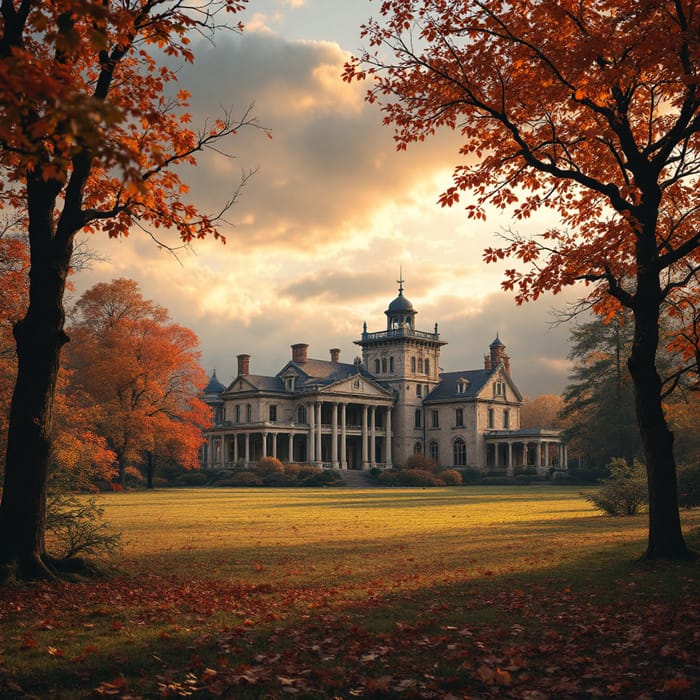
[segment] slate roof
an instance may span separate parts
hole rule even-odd
[[[255,375],[249,374],[243,376],[244,381],[248,382],[255,389],[259,391],[285,392],[285,387],[284,382],[281,378],[262,375]],[[238,376],[234,382],[240,378]]]
[[[456,400],[470,399],[475,398],[493,372],[482,369],[475,370],[467,370],[461,371],[440,373],[441,382],[429,393],[425,400],[425,404],[433,401]],[[458,393],[457,386],[459,379],[464,379],[468,381],[469,385],[464,393]]]
[[[204,391],[205,394],[218,394],[225,390],[226,388],[218,379],[216,375],[216,371],[214,370],[209,382],[205,388]]]
[[[360,373],[367,376],[371,376],[353,364],[334,362],[324,360],[308,359],[303,363],[298,363],[291,361],[278,373],[277,378],[282,377],[289,373],[290,368],[294,370],[298,377],[296,384],[296,390],[302,390],[309,387],[325,386]]]

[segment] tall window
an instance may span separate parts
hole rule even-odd
[[[414,446],[414,453],[417,454],[422,454],[422,445],[420,442],[416,442]]]
[[[416,359],[415,357],[411,357],[411,372],[414,373],[416,372]]]
[[[421,397],[422,395],[422,385],[418,384],[416,386],[416,396]]]
[[[306,424],[307,420],[306,419],[306,408],[303,404],[298,406],[297,413],[297,422],[301,424]]]
[[[381,365],[382,363],[382,372],[386,373],[387,371],[387,360],[386,358],[382,358]]]
[[[464,422],[463,409],[459,408],[457,409],[456,410],[455,419],[456,427],[464,427]]]
[[[376,360],[375,358],[375,374],[379,374],[380,372],[380,361],[378,357]]]
[[[430,362],[429,358],[426,358],[424,362],[424,370],[426,375],[429,375],[430,373]]]
[[[466,447],[465,442],[461,438],[457,438],[454,442],[453,448],[454,466],[466,466]]]
[[[498,381],[494,383],[494,396],[505,396],[505,383],[500,381]]]
[[[241,410],[240,412],[241,407],[237,404],[235,407],[235,423],[240,423],[241,421]]]
[[[439,411],[434,409],[431,413],[432,417],[432,428],[439,428]]]
[[[422,426],[422,411],[419,409],[415,411],[414,421],[415,427],[416,428],[421,428]]]
[[[421,373],[423,372],[423,358],[419,358],[418,361],[418,372]]]
[[[493,429],[494,427],[494,411],[493,407],[488,409],[487,420],[487,427]]]
[[[394,373],[394,358],[392,355],[389,359],[389,371],[390,373]]]
[[[431,441],[429,448],[429,454],[431,459],[437,464],[439,463],[439,447],[437,441]]]
[[[503,415],[503,425],[504,429],[510,429],[510,413],[509,409],[505,409]]]
[[[273,422],[277,421],[277,406],[275,405],[270,405],[269,410],[269,419],[272,423]]]
[[[247,423],[251,423],[252,421],[252,408],[251,404],[247,404],[246,407],[246,419]]]

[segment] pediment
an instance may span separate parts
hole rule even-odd
[[[478,392],[478,397],[484,399],[503,398],[502,395],[495,394],[494,387],[497,382],[505,384],[506,388],[506,394],[505,398],[509,401],[522,401],[522,395],[509,374],[501,368],[490,376]]]
[[[358,374],[338,381],[324,388],[320,393],[327,394],[339,394],[381,398],[393,398],[392,393],[372,380],[365,376]]]

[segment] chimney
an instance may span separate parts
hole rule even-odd
[[[250,366],[250,355],[246,354],[240,354],[237,356],[238,364],[238,376],[247,375],[249,374]]]
[[[340,350],[339,348],[333,348],[329,350],[331,358],[331,362],[333,363],[337,363],[339,362]]]
[[[509,356],[504,354],[503,357],[503,361],[505,370],[509,375],[510,373],[510,358]]]
[[[307,354],[308,344],[304,343],[298,343],[291,346],[292,350],[292,361],[296,363],[301,364],[305,363],[307,359]]]
[[[484,355],[484,370],[486,371],[490,371],[491,369],[491,360],[489,355]]]

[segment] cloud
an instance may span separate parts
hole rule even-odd
[[[549,329],[551,299],[520,307],[499,290],[505,265],[484,265],[482,248],[493,244],[496,231],[509,225],[508,215],[491,211],[487,222],[469,221],[461,209],[441,209],[435,204],[439,193],[450,183],[451,166],[457,163],[458,137],[447,132],[398,154],[390,130],[381,125],[381,114],[363,100],[364,86],[343,84],[340,75],[348,53],[333,41],[285,39],[274,31],[287,21],[284,4],[267,2],[259,15],[246,18],[249,31],[196,46],[197,61],[180,72],[181,85],[191,91],[195,123],[227,107],[240,114],[253,102],[260,122],[273,130],[272,140],[257,130],[245,129],[224,146],[235,158],[211,152],[199,159],[199,167],[182,175],[192,186],[192,198],[202,210],[216,212],[238,183],[242,169],[259,168],[222,227],[228,244],[206,239],[178,253],[179,262],[138,231],[122,242],[94,236],[90,244],[111,259],[75,276],[78,293],[97,282],[123,276],[137,280],[145,296],[168,308],[174,320],[193,329],[200,337],[204,365],[226,382],[235,374],[237,353],[251,353],[253,373],[275,374],[290,357],[289,344],[307,341],[312,357],[326,358],[330,347],[340,347],[345,362],[361,352],[356,344],[366,320],[369,330],[385,329],[384,309],[396,295],[399,270],[402,265],[406,294],[418,311],[418,328],[432,330],[436,321],[446,345],[441,362],[446,371],[479,367],[497,331],[507,345],[516,381],[524,394],[559,393],[566,382],[567,329]],[[310,13],[312,4],[296,5],[293,12]],[[350,12],[351,3],[333,4],[338,12]],[[526,222],[531,231],[544,221]]]

